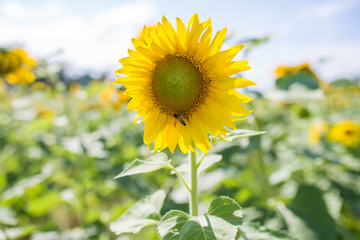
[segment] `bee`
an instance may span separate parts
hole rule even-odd
[[[174,127],[176,127],[177,120],[178,121],[183,125],[186,126],[186,124],[184,120],[182,119],[183,115],[184,114],[174,114],[175,122],[174,123]]]

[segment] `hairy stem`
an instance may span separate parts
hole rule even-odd
[[[196,153],[189,151],[190,159],[190,177],[191,183],[190,202],[190,212],[191,216],[197,216],[198,214],[198,202],[197,183],[197,175],[198,177],[197,170],[197,164]],[[193,148],[195,149],[195,145],[192,141]]]

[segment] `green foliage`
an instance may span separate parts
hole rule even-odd
[[[162,206],[165,198],[165,192],[159,189],[158,191],[138,202],[130,208],[116,220],[110,224],[110,230],[115,233],[119,235],[125,233],[133,233],[135,234],[140,232],[144,228],[158,223],[161,217],[160,212]]]
[[[296,196],[288,206],[288,209],[299,218],[294,221],[293,215],[285,216],[285,221],[288,223],[290,231],[294,236],[298,236],[298,239],[309,239],[311,235],[311,239],[335,239],[336,235],[335,226],[335,222],[330,215],[327,209],[325,201],[323,200],[322,193],[318,188],[311,186],[301,185],[298,189]],[[305,224],[295,224],[301,219]],[[307,228],[303,230],[302,225],[306,224]],[[312,234],[307,236],[307,232],[310,232],[311,230]]]
[[[96,239],[161,240],[158,233],[175,240],[183,230],[186,237],[199,233],[198,237],[253,240],[262,239],[318,239],[355,240],[360,239],[360,146],[346,146],[328,139],[329,129],[337,122],[348,119],[360,122],[359,85],[358,80],[340,79],[326,89],[318,88],[313,79],[303,72],[278,82],[280,90],[254,94],[255,98],[247,107],[254,110],[245,121],[235,122],[240,129],[226,135],[226,142],[212,136],[212,149],[204,158],[198,169],[200,210],[204,209],[202,204],[211,202],[208,212],[202,216],[192,217],[188,215],[188,194],[177,177],[162,168],[174,171],[174,166],[187,181],[188,165],[187,158],[177,149],[173,155],[167,150],[160,154],[152,154],[143,143],[143,125],[135,126],[133,122],[134,115],[126,110],[126,102],[117,108],[111,95],[106,101],[106,89],[115,88],[103,79],[92,79],[86,75],[82,86],[75,91],[73,85],[44,61],[37,71],[37,76],[49,87],[37,90],[32,86],[4,86],[5,91],[0,94],[0,239]],[[313,142],[309,138],[313,125],[320,121],[326,122],[329,128],[318,135],[317,141]],[[241,205],[244,219],[237,214],[238,205],[224,195],[229,196]],[[112,179],[118,174],[121,179]]]
[[[215,164],[222,160],[222,156],[218,154],[210,154],[205,156],[203,160],[198,169],[198,173],[200,174]]]
[[[332,84],[337,87],[346,87],[350,86],[355,87],[359,85],[359,81],[358,79],[356,80],[343,79],[339,79],[339,80],[334,81]]]
[[[276,87],[279,89],[287,90],[295,83],[303,85],[309,88],[310,89],[317,89],[319,88],[319,84],[316,81],[312,75],[307,72],[303,71],[301,71],[299,72],[291,75],[287,75],[277,79],[276,82]]]
[[[208,239],[228,240],[235,239],[237,232],[237,227],[241,224],[243,220],[241,208],[234,200],[227,197],[220,197],[213,200],[210,204],[207,212],[204,216],[196,217],[192,217],[183,212],[175,210],[166,213],[161,220],[157,228],[160,235],[164,240],[191,239],[203,240]]]
[[[214,136],[211,136],[210,138],[212,142],[210,143],[214,144],[219,141],[224,140],[228,142],[231,142],[236,139],[241,138],[253,136],[260,135],[266,133],[263,131],[258,131],[246,129],[238,129],[231,131],[231,133],[228,133],[224,139],[218,138]]]
[[[143,173],[152,172],[160,169],[169,166],[171,160],[167,160],[167,155],[163,153],[159,153],[150,157],[145,160],[136,159],[130,163],[130,165],[119,174],[115,177],[115,179],[136,174]]]
[[[293,238],[282,232],[276,231],[259,226],[259,224],[250,224],[246,223],[248,224],[243,224],[239,227],[241,232],[240,231],[241,238],[240,236],[240,240],[295,240],[295,238]]]

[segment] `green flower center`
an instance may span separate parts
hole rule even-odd
[[[151,89],[152,95],[158,108],[167,114],[172,116],[177,115],[182,115],[187,119],[196,108],[203,103],[207,92],[208,81],[206,75],[202,69],[201,65],[185,55],[170,55],[158,62],[153,72],[152,76]]]

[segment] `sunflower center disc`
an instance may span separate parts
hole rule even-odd
[[[203,94],[203,80],[202,76],[192,62],[184,57],[168,56],[159,62],[155,68],[152,79],[152,88],[154,96],[160,107],[170,114],[182,114],[187,115],[187,110],[194,107]]]

